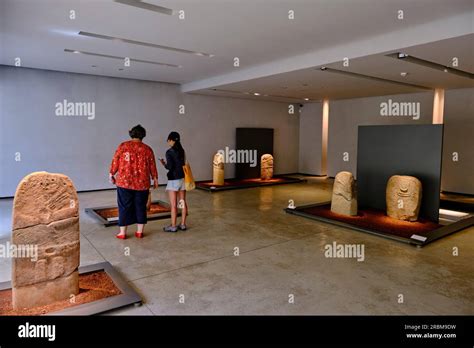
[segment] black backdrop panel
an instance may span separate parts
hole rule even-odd
[[[263,154],[269,154],[273,155],[273,140],[274,130],[269,128],[236,128],[236,150],[257,150],[257,167],[252,167],[247,163],[236,163],[236,178],[240,179],[255,178],[260,177],[260,159]]]
[[[391,125],[389,126],[359,126],[358,131],[357,177],[358,195],[358,203],[360,207],[386,210],[385,193],[387,181],[393,175],[410,175],[418,178],[422,184],[422,202],[420,212],[420,216],[438,223],[439,215],[441,174],[443,137],[443,125]]]

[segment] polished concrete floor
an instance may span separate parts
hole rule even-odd
[[[123,241],[114,238],[117,227],[104,227],[83,212],[84,208],[115,204],[115,191],[79,193],[81,208],[81,266],[108,260],[144,299],[144,305],[140,307],[128,307],[109,313],[130,315],[205,314],[302,314],[306,315],[339,314],[474,314],[474,228],[463,231],[421,248],[283,213],[290,199],[299,205],[329,200],[331,193],[331,180],[311,178],[305,183],[211,193],[196,190],[188,194],[190,210],[188,231],[169,235],[161,230],[168,220],[151,221],[147,226],[146,237],[140,241],[134,237]],[[324,246],[334,242],[341,244],[359,244],[365,247],[365,259],[362,263],[352,258],[326,258]],[[10,225],[11,199],[0,200],[1,233]],[[10,260],[0,258],[0,281],[10,280]],[[167,200],[164,188],[160,188],[152,193],[154,199]],[[459,256],[453,256],[453,247],[459,248]],[[239,255],[234,255],[238,247]]]

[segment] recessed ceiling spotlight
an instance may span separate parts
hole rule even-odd
[[[155,12],[168,15],[173,15],[174,11],[172,9],[147,3],[141,0],[113,0],[118,3],[135,7]]]
[[[256,96],[260,96],[260,93],[254,92],[256,93],[252,93]]]
[[[319,69],[323,71],[324,71],[328,69],[324,66],[323,66]]]
[[[125,60],[126,57],[115,56],[109,55],[90,52],[67,49],[64,49],[64,52],[71,53],[87,55],[96,56],[106,58],[114,59]],[[181,68],[182,66],[180,65],[176,65],[167,63],[157,62],[150,61],[137,59],[128,57],[129,59],[131,61],[150,64],[165,66],[177,68]]]
[[[307,98],[304,98],[305,101],[309,101],[311,99]]]
[[[398,55],[399,60],[400,59],[407,58],[408,56],[408,54],[402,53],[399,52]]]
[[[402,72],[399,74],[403,77],[409,76],[408,75],[408,73],[406,72]]]
[[[81,31],[79,31],[78,34],[79,35],[99,39],[109,40],[111,41],[124,43],[137,45],[161,49],[171,51],[189,54],[205,57],[211,58],[215,55],[206,53],[177,48],[145,42],[138,41],[124,38],[110,36],[99,34]]]
[[[446,67],[443,71],[446,73],[449,71]]]

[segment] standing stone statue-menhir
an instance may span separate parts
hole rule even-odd
[[[216,185],[224,185],[224,156],[222,153],[218,152],[219,153],[216,153],[213,159],[213,184]]]
[[[265,154],[261,156],[261,179],[264,180],[268,180],[272,179],[273,175],[274,165],[274,160],[272,155],[270,154]]]
[[[38,248],[38,257],[36,261],[26,258],[14,258],[12,265],[12,279],[13,309],[19,309],[45,305],[57,301],[67,299],[79,293],[78,270],[80,259],[79,211],[77,193],[71,180],[66,175],[43,172],[35,172],[25,177],[19,184],[16,191],[13,206],[13,221],[12,244],[17,245],[26,245]]]
[[[352,173],[346,171],[342,171],[337,174],[334,181],[331,204],[331,211],[339,214],[352,216],[356,216],[358,212],[356,184]]]
[[[422,195],[422,184],[418,178],[411,176],[394,175],[388,180],[386,190],[386,199],[387,215],[393,218],[412,222],[417,221],[421,205]]]

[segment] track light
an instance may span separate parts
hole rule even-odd
[[[430,61],[412,56],[402,53],[398,52],[398,53],[389,54],[386,56],[393,58],[399,59],[403,61],[429,68],[433,69],[447,73],[451,73],[465,78],[474,79],[474,74],[448,66],[447,66]]]
[[[361,74],[357,73],[330,68],[325,67],[323,71],[352,77],[361,78],[368,80],[393,84],[400,85],[408,87],[422,89],[427,90],[431,90],[431,88],[419,85],[413,84],[397,81],[381,78],[373,76]]]

